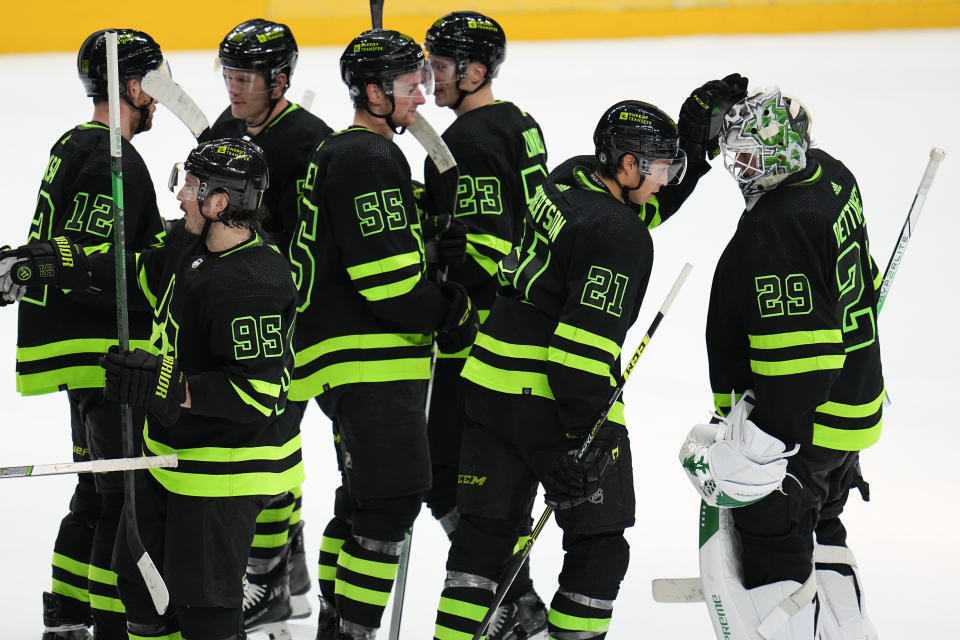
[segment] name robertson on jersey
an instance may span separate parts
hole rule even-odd
[[[842,246],[852,232],[864,223],[862,204],[856,185],[851,190],[850,198],[841,211],[837,219],[833,224],[833,228],[836,238],[838,247]]]
[[[542,185],[538,185],[536,191],[533,202],[530,207],[532,218],[544,231],[551,242],[554,242],[559,233],[566,223],[566,221],[559,209],[549,200],[544,191]]]

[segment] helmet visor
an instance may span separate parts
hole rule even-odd
[[[392,82],[392,89],[394,98],[410,98],[417,97],[418,93],[425,96],[433,94],[434,79],[432,69],[430,64],[424,61],[415,70],[396,76]]]
[[[635,156],[639,163],[639,169],[646,179],[661,185],[675,185],[681,183],[687,168],[687,157],[683,151],[679,150],[676,158],[659,158],[644,156]]]
[[[184,169],[183,163],[177,163],[173,166],[168,179],[167,187],[171,192],[176,194],[184,201],[196,200],[198,195],[200,184],[198,179]],[[178,192],[177,187],[180,187]]]
[[[264,76],[261,72],[222,66],[222,72],[223,78],[228,92],[236,92],[244,94],[266,94],[270,89]]]
[[[434,86],[455,84],[458,80],[457,62],[452,58],[439,55],[430,55],[429,62],[434,78]]]

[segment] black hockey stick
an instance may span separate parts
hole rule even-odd
[[[624,371],[620,382],[614,390],[606,407],[600,414],[590,430],[583,444],[575,455],[575,461],[579,463],[589,449],[597,433],[603,425],[609,413],[621,396],[625,385],[633,370],[692,268],[691,263],[686,263],[666,297],[644,337],[631,358]],[[548,505],[543,512],[522,549],[514,555],[508,568],[495,593],[494,598],[472,640],[479,640],[484,636],[493,614],[502,602],[527,558],[531,549],[554,509]]]
[[[129,351],[129,330],[123,197],[122,170],[122,158],[117,45],[117,32],[107,30],[106,35],[108,77],[109,123],[113,204],[113,241],[117,310],[118,339],[120,351]],[[157,611],[161,615],[165,612],[169,603],[169,592],[159,572],[143,545],[137,524],[134,471],[124,471],[124,514],[128,545]],[[120,404],[123,448],[125,457],[135,457],[140,454],[134,448],[133,423],[131,409],[126,402]]]
[[[372,29],[383,29],[383,10],[384,0],[370,0],[370,8]]]

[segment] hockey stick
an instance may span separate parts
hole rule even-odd
[[[934,146],[930,151],[928,162],[902,228],[899,239],[884,273],[877,305],[877,313],[880,312],[905,251],[940,163],[945,158],[946,152]],[[691,578],[664,578],[654,579],[651,584],[653,597],[656,602],[667,603],[685,603],[704,602],[701,577]]]
[[[885,270],[877,306],[878,314],[881,309],[894,279],[914,228],[917,223],[928,192],[940,163],[945,157],[945,151],[935,147],[930,150],[930,157],[919,186],[916,192],[900,234],[899,239]]]
[[[370,0],[370,8],[372,29],[378,30],[383,28],[383,10],[384,0]]]
[[[123,196],[122,171],[122,139],[121,135],[117,35],[115,31],[106,31],[111,169],[113,204],[113,244],[116,290],[118,335],[120,351],[129,351],[129,330]],[[169,592],[159,572],[143,545],[138,528],[136,511],[135,476],[133,471],[124,471],[125,524],[129,549],[138,567],[158,613],[162,615],[166,610],[169,603]],[[132,414],[129,405],[125,402],[120,404],[123,449],[125,457],[136,457]]]
[[[687,277],[693,265],[686,262],[642,340],[625,368],[621,380],[613,392],[610,399],[591,428],[583,444],[575,455],[575,462],[580,462],[592,444],[594,438],[606,420],[609,413],[621,396],[625,385],[634,368]],[[502,602],[527,558],[531,549],[554,509],[548,505],[543,512],[522,549],[513,556],[505,578],[500,583],[495,593],[494,598],[472,639],[479,640],[484,636],[493,614]]]
[[[209,129],[209,123],[205,115],[195,102],[178,84],[173,81],[168,68],[161,66],[161,68],[148,72],[141,81],[141,87],[151,96],[173,113],[191,132],[199,140]]]
[[[163,467],[164,468],[173,468],[178,466],[178,459],[176,453],[171,455],[126,458],[104,459],[76,462],[0,467],[0,479],[9,478],[30,477],[63,474],[84,473],[101,473]]]

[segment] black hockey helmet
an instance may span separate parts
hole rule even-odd
[[[199,184],[197,199],[202,211],[203,201],[212,194],[222,192],[229,196],[229,203],[225,211],[220,213],[219,221],[231,226],[249,226],[258,222],[261,216],[260,209],[263,195],[269,184],[269,173],[262,149],[252,141],[238,138],[224,138],[202,143],[191,151],[183,165],[184,170],[198,178]]]
[[[430,55],[437,55],[453,59],[461,78],[470,62],[478,61],[486,65],[488,78],[496,77],[499,68],[506,56],[506,39],[503,30],[495,20],[480,13],[472,11],[456,11],[441,17],[427,31],[424,42],[424,47]]]
[[[258,18],[246,21],[233,28],[224,38],[219,47],[219,59],[222,67],[253,71],[258,71],[264,73],[270,87],[276,86],[277,74],[284,73],[288,77],[284,90],[289,88],[291,78],[298,59],[298,46],[290,29],[285,25]]]
[[[679,135],[677,125],[672,118],[655,106],[645,102],[634,100],[624,100],[615,104],[604,112],[594,132],[595,153],[600,164],[611,178],[615,175],[623,156],[629,154],[635,157],[640,164],[640,172],[645,175],[650,175],[650,168],[655,160],[673,159],[666,184],[675,184],[681,180],[686,168],[686,155],[679,147]]]
[[[392,99],[394,77],[425,68],[425,55],[420,45],[409,36],[392,30],[376,29],[365,31],[351,41],[340,58],[340,70],[343,81],[349,88],[350,94],[356,106],[361,106],[366,103],[366,86],[371,83],[379,85]]]
[[[130,29],[114,29],[117,33],[118,70],[121,95],[125,95],[127,82],[133,78],[141,78],[148,72],[159,68],[163,62],[163,55],[160,47],[151,36],[141,31]],[[78,75],[89,97],[107,99],[107,81],[106,30],[99,30],[88,36],[79,49],[77,60]]]

